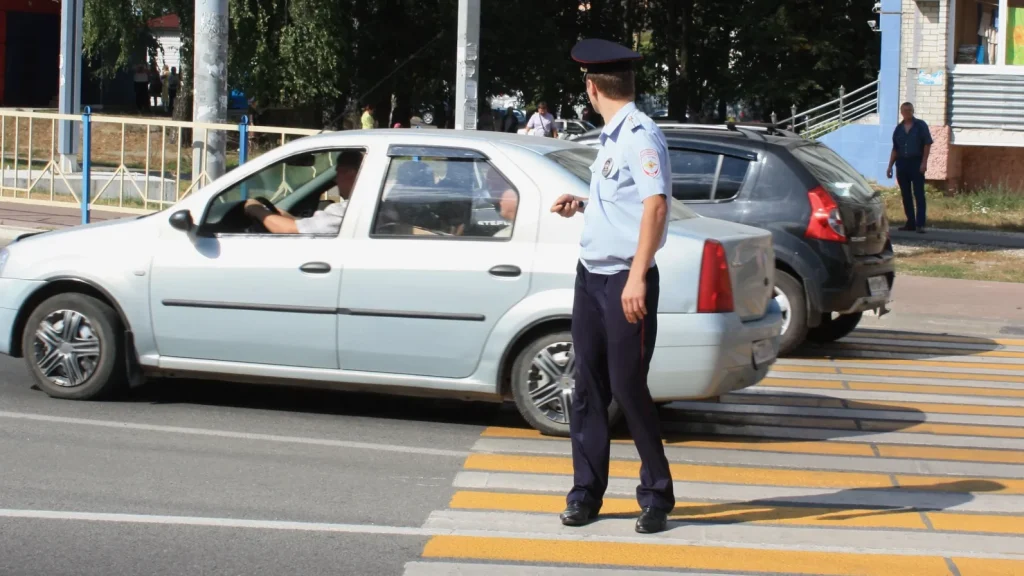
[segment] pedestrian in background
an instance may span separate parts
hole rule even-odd
[[[576,371],[570,413],[570,432],[575,482],[560,520],[566,526],[581,526],[597,518],[608,483],[610,440],[608,409],[613,398],[620,404],[641,460],[640,483],[635,494],[642,511],[634,529],[641,534],[664,531],[668,515],[675,506],[672,478],[663,445],[658,412],[646,382],[656,344],[660,278],[654,255],[666,242],[672,176],[666,140],[657,125],[635,106],[635,77],[631,62],[640,59],[639,53],[609,41],[590,39],[579,42],[572,50],[572,59],[586,65],[586,92],[595,109],[608,120],[601,132],[599,152],[593,166],[588,202],[567,194],[558,198],[550,210],[567,218],[584,211],[580,260],[578,264],[571,324]]]
[[[532,115],[527,124],[526,128],[528,134],[539,136],[557,138],[557,131],[554,126],[554,117],[548,112],[547,103],[542,101],[538,105],[537,112]]]
[[[147,108],[151,110],[160,106],[160,98],[163,91],[161,77],[155,63],[151,63],[149,74],[149,97],[147,100]]]
[[[179,88],[180,81],[177,69],[176,67],[171,67],[167,82],[168,108],[169,114],[173,115],[175,102]]]
[[[514,108],[510,105],[506,111],[502,123],[502,131],[508,133],[517,133],[519,125],[519,121],[514,112]]]
[[[903,120],[895,129],[892,137],[893,145],[887,171],[887,177],[892,179],[895,164],[897,182],[901,191],[903,205],[906,217],[906,223],[900,230],[924,233],[926,222],[925,176],[931,146],[933,142],[929,128],[924,121],[915,117],[913,104],[906,102],[901,105],[900,112]]]
[[[146,111],[148,99],[147,93],[149,80],[149,76],[146,70],[145,64],[141,63],[136,65],[133,77],[135,96],[135,104],[138,112],[141,114]]]
[[[375,107],[371,104],[367,104],[361,117],[361,129],[372,129],[377,127],[377,122],[373,115]]]
[[[162,91],[160,103],[166,113],[170,113],[169,102],[169,77],[170,73],[169,68],[166,64],[162,68],[160,76]]]

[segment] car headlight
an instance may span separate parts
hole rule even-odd
[[[9,257],[9,252],[6,247],[0,250],[0,277],[2,277],[4,269]]]

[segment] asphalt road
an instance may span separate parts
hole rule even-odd
[[[419,528],[433,510],[447,506],[454,476],[486,423],[501,421],[509,411],[487,405],[188,381],[150,383],[135,391],[126,401],[105,403],[58,401],[34,390],[21,361],[1,357],[0,366],[0,509],[21,511],[96,512],[135,515],[131,522],[38,518],[0,517],[0,575],[221,574],[401,574],[404,562],[419,556],[427,537],[415,534],[371,534],[375,526]],[[237,519],[324,524],[317,530],[229,527]],[[162,516],[204,518],[211,526],[172,524]]]

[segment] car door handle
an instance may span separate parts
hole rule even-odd
[[[302,272],[316,274],[324,274],[330,272],[331,266],[324,262],[309,262],[299,267]]]
[[[518,266],[510,265],[499,265],[490,269],[489,272],[492,275],[502,277],[517,277],[521,274],[521,270]]]

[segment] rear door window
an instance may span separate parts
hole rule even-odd
[[[862,175],[841,157],[825,145],[815,143],[793,147],[792,153],[811,173],[826,190],[840,198],[848,198],[856,202],[866,202],[878,195]]]
[[[703,202],[734,199],[738,194],[746,178],[749,169],[750,161],[742,158],[714,153],[680,148],[670,148],[670,156],[673,180],[673,197],[681,201]]]

